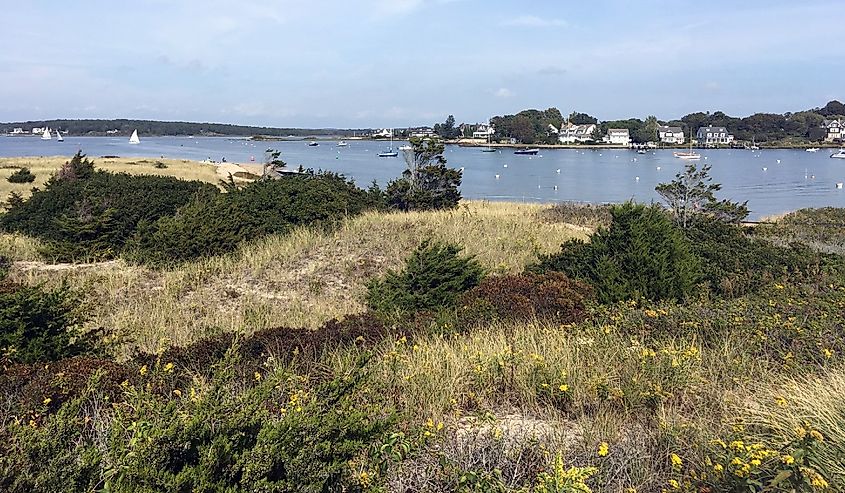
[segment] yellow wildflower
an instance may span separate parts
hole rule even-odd
[[[139,372],[142,376],[146,375],[148,371],[148,369],[147,365],[143,365],[140,369]]]
[[[822,434],[816,430],[811,430],[810,432],[810,436],[815,440],[819,442],[823,442],[824,438]]]
[[[562,392],[566,392],[569,390],[569,386],[566,384],[562,384],[559,386],[559,390]]]
[[[783,408],[787,407],[787,401],[784,397],[780,396],[779,396],[775,398],[775,402],[778,406]]]
[[[834,353],[833,351],[827,348],[824,348],[823,351],[822,351],[825,358],[828,359],[832,358],[832,357]]]
[[[782,464],[783,463],[787,465],[792,465],[795,461],[794,457],[791,455],[785,455],[781,457]]]
[[[658,317],[658,313],[654,310],[650,309],[646,309],[644,312],[645,315],[650,318],[656,318]]]
[[[683,461],[677,454],[673,453],[670,456],[670,460],[673,468],[679,468],[683,465]]]
[[[254,371],[254,380],[257,381],[261,380],[262,377],[260,373],[256,371],[255,373]]]
[[[52,402],[51,398],[48,397],[44,399],[43,402],[44,405],[48,405]]]
[[[670,479],[668,482],[668,483],[672,488],[676,490],[680,489],[680,485],[678,481],[674,479]]]
[[[605,457],[608,455],[609,451],[609,446],[607,442],[601,442],[601,443],[598,448],[598,452],[597,452],[599,457]]]
[[[724,469],[722,465],[717,463],[713,467],[714,471],[718,473],[722,472]]]
[[[170,373],[173,371],[174,365],[172,362],[168,362],[165,366],[164,369],[165,372]]]

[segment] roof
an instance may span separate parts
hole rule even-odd
[[[706,127],[701,127],[699,128],[699,132],[713,132],[720,133],[722,132],[727,133],[727,129],[724,127],[720,127],[708,126]]]
[[[623,133],[627,134],[629,133],[629,129],[614,129],[612,128],[607,131],[610,133]]]
[[[659,126],[659,131],[663,132],[676,133],[683,133],[683,131],[681,127],[680,127]]]

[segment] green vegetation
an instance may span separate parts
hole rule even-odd
[[[461,246],[437,243],[426,240],[409,257],[403,270],[399,272],[388,271],[383,279],[374,279],[368,284],[367,305],[373,311],[388,315],[396,313],[407,314],[425,310],[436,310],[452,306],[461,293],[478,285],[483,276],[483,269],[472,257],[460,257]]]
[[[401,177],[388,183],[384,194],[389,208],[403,211],[450,209],[456,208],[461,198],[459,187],[461,183],[461,171],[446,167],[446,159],[442,156],[445,149],[443,142],[437,139],[429,139],[411,138],[412,151],[405,153],[407,168]]]
[[[203,256],[162,271],[120,261],[90,265],[42,265],[17,255],[18,236],[7,240],[0,261],[0,325],[5,358],[0,376],[0,488],[4,491],[395,491],[528,493],[558,491],[659,492],[840,491],[844,483],[845,277],[840,254],[842,210],[799,211],[770,226],[748,229],[709,207],[695,207],[680,219],[681,201],[670,210],[629,203],[607,207],[464,203],[451,210],[383,212],[381,191],[364,192],[334,175],[303,175],[218,191],[201,189],[174,213],[138,225],[125,248],[162,262],[171,255]],[[704,204],[720,204],[705,170],[690,169],[662,189],[670,202],[685,194]],[[239,220],[255,238],[241,245],[222,211],[259,216],[260,221]],[[100,173],[80,160],[55,181],[90,182]],[[566,242],[557,254],[552,250],[577,229],[594,229],[587,242]],[[142,230],[164,246],[140,243]],[[106,338],[96,328],[121,327]],[[76,310],[76,296],[89,301]]]
[[[514,115],[496,116],[491,119],[491,123],[496,128],[495,140],[515,138],[520,143],[528,144],[542,143],[557,144],[557,135],[550,131],[549,124],[559,129],[564,120],[560,111],[556,108],[550,108],[544,111],[531,109],[522,111]]]
[[[31,183],[35,181],[36,177],[28,168],[24,167],[13,173],[6,179],[10,183]]]

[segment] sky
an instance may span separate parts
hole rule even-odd
[[[603,120],[653,115],[669,120],[694,111],[722,111],[738,117],[758,112],[782,113],[822,106],[831,99],[845,100],[845,41],[839,28],[845,24],[844,0],[693,1],[623,0],[345,0],[138,0],[4,1],[0,22],[0,122],[61,118],[127,118],[214,122],[285,127],[366,128],[434,124],[453,114],[458,122],[477,122],[529,108],[587,112]]]

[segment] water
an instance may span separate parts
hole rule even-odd
[[[462,194],[465,198],[542,202],[573,201],[597,203],[616,202],[632,199],[642,202],[660,201],[653,189],[657,184],[671,180],[684,166],[684,162],[673,157],[671,150],[657,150],[644,154],[622,149],[580,150],[563,149],[543,150],[536,156],[515,156],[512,149],[502,149],[494,153],[484,153],[478,148],[447,146],[445,154],[450,167],[464,168]],[[310,147],[301,141],[254,142],[243,139],[218,137],[142,137],[141,145],[130,145],[126,137],[66,137],[65,142],[41,141],[36,137],[0,137],[0,156],[34,156],[71,155],[79,149],[93,158],[105,155],[220,160],[225,157],[230,162],[262,161],[265,148],[271,147],[280,150],[288,166],[330,170],[343,173],[365,187],[375,180],[381,185],[401,174],[405,167],[403,158],[378,158],[376,154],[389,146],[385,142],[349,141],[347,147],[338,148],[333,141],[321,141],[318,147]],[[836,183],[845,181],[845,161],[828,158],[832,150],[809,153],[802,150],[723,150],[701,150],[703,157],[699,163],[712,165],[713,181],[724,185],[719,197],[748,202],[753,219],[806,207],[845,207],[845,190],[836,189]],[[394,142],[397,147],[405,143]]]

